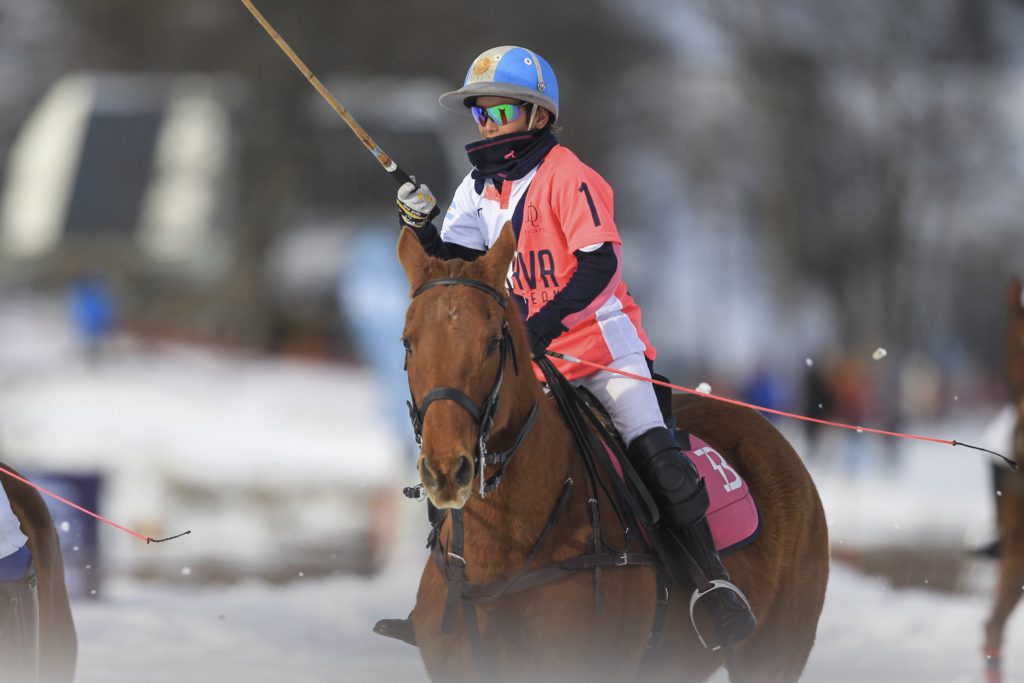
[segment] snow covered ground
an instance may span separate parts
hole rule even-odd
[[[121,341],[99,364],[85,364],[55,311],[33,304],[0,322],[0,448],[13,465],[101,471],[110,479],[103,510],[120,522],[168,533],[191,527],[193,535],[158,546],[147,545],[106,526],[99,530],[106,576],[97,599],[79,599],[73,605],[81,642],[79,683],[245,682],[426,681],[415,648],[371,634],[377,618],[407,614],[425,558],[423,505],[402,500],[399,488],[416,477],[385,417],[374,409],[373,380],[362,370],[222,355],[181,348],[145,347]],[[872,681],[981,681],[980,637],[994,579],[994,566],[962,557],[960,545],[991,521],[987,457],[967,449],[917,442],[903,442],[898,462],[885,452],[883,437],[829,432],[810,465],[825,504],[835,555],[879,574],[872,576],[836,560],[815,650],[803,680],[836,683]],[[347,527],[374,528],[373,522],[352,516],[373,502],[394,537],[379,555],[380,572],[370,575],[333,570],[316,538],[344,547]],[[977,443],[993,410],[965,410],[944,423],[909,425],[913,432]],[[1009,624],[1007,680],[1024,680],[1024,616]],[[200,567],[214,560],[237,558],[240,567],[229,583],[211,583]],[[779,423],[800,451],[804,439],[799,424]]]
[[[341,576],[303,580],[279,588],[252,583],[226,589],[152,586],[128,582],[113,585],[102,602],[76,603],[75,614],[82,642],[78,682],[84,683],[155,683],[244,681],[250,683],[290,680],[324,682],[426,681],[415,648],[371,634],[370,627],[378,617],[404,615],[412,603],[421,562],[418,553],[402,551],[381,575],[371,579]],[[980,624],[985,614],[986,596],[981,593],[949,596],[920,589],[892,590],[884,581],[869,579],[838,563],[833,572],[815,649],[803,680],[811,682],[854,683],[893,681],[965,683],[982,680],[978,646]],[[1009,681],[1022,680],[1024,653],[1024,636],[1018,622],[1007,645]]]

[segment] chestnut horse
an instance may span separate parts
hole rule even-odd
[[[44,683],[70,683],[74,679],[77,657],[77,638],[65,582],[64,568],[59,538],[46,504],[39,492],[32,486],[0,470],[0,480],[16,516],[20,520],[22,532],[27,536],[35,577],[38,600],[38,679],[25,675],[19,676],[17,680]],[[0,643],[0,681],[7,681],[10,672],[4,663]],[[17,472],[1,462],[0,467],[20,476]]]
[[[998,500],[997,524],[999,535],[1000,551],[994,605],[985,624],[984,652],[987,659],[988,680],[992,683],[1002,681],[1001,650],[1006,622],[1020,599],[1024,582],[1024,478],[1019,470],[1015,473],[1008,471],[1001,477],[1001,494]],[[1014,461],[1024,465],[1024,284],[1014,277],[1009,284],[1007,301],[1008,313],[1005,342],[1007,370],[1012,398],[1017,410],[1017,418],[1013,441]]]
[[[630,681],[703,681],[724,664],[723,653],[703,649],[689,617],[689,591],[675,591],[666,610],[657,610],[660,571],[649,563],[626,561],[645,552],[633,533],[625,535],[619,517],[602,513],[598,538],[594,541],[592,497],[611,509],[604,487],[588,487],[586,465],[559,409],[546,397],[532,370],[525,328],[504,284],[517,247],[509,223],[493,247],[474,262],[429,258],[411,231],[403,230],[397,249],[413,293],[403,334],[414,419],[422,446],[417,469],[431,503],[449,513],[437,531],[437,552],[424,567],[412,616],[416,640],[428,673],[433,681]],[[724,558],[734,581],[746,592],[758,621],[757,631],[730,652],[730,678],[735,682],[781,683],[799,680],[812,647],[828,581],[827,527],[817,490],[796,453],[772,425],[754,411],[699,397],[675,396],[674,408],[679,424],[714,446],[747,482],[760,510],[763,525],[758,540]],[[586,565],[584,569],[514,590],[508,589],[526,570]],[[612,545],[624,560],[596,569],[579,559]],[[664,617],[660,643],[646,651],[657,613]],[[450,592],[470,586],[460,594],[477,596],[469,605]],[[484,471],[475,463],[482,449],[488,456]]]

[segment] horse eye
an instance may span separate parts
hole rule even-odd
[[[401,340],[404,347],[407,352],[411,352],[411,345],[409,341],[404,336]]]
[[[495,351],[498,347],[501,341],[501,338],[493,338],[489,343],[487,347],[487,354],[489,355]]]

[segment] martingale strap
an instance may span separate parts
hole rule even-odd
[[[539,586],[581,571],[599,568],[634,566],[658,567],[660,562],[657,556],[647,553],[609,551],[579,555],[533,571],[527,571],[560,519],[574,486],[574,481],[571,477],[566,480],[544,528],[535,541],[519,570],[508,580],[482,584],[469,583],[466,579],[466,563],[462,552],[464,548],[464,529],[461,509],[449,515],[451,526],[451,546],[447,551],[438,541],[433,544],[430,555],[446,580],[448,591],[442,622],[442,630],[448,633],[454,624],[454,611],[460,604],[464,610],[476,602],[492,602],[504,596]]]
[[[454,511],[449,517],[452,527],[451,550],[445,551],[438,538],[431,546],[431,557],[444,578],[448,589],[441,624],[443,633],[452,633],[454,626],[456,612],[461,609],[474,658],[479,666],[483,666],[483,643],[476,616],[476,603],[491,603],[503,597],[562,579],[578,572],[612,567],[647,566],[657,569],[655,605],[652,623],[640,669],[644,669],[649,657],[660,641],[669,604],[670,590],[669,580],[658,557],[649,553],[607,552],[582,555],[532,571],[526,572],[549,533],[557,523],[572,488],[571,478],[566,481],[561,495],[545,527],[519,570],[510,580],[476,585],[466,580],[466,562],[462,554],[454,551],[463,549],[462,510]]]

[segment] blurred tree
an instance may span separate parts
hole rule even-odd
[[[783,291],[823,285],[842,312],[840,337],[848,349],[879,342],[917,346],[949,359],[969,346],[992,359],[998,347],[996,307],[976,305],[983,292],[997,293],[1001,273],[991,268],[992,251],[985,244],[965,221],[986,221],[995,234],[1013,234],[1004,217],[982,216],[984,205],[1013,172],[1019,150],[1006,144],[1009,131],[999,117],[995,99],[1001,88],[999,66],[1005,53],[992,28],[992,13],[1000,0],[967,0],[849,3],[784,0],[768,3],[708,3],[708,12],[733,42],[738,65],[765,136],[763,186],[753,197],[751,222],[772,233],[779,283]],[[1023,209],[1021,202],[1003,195],[1000,199]],[[966,293],[967,280],[978,285]]]

